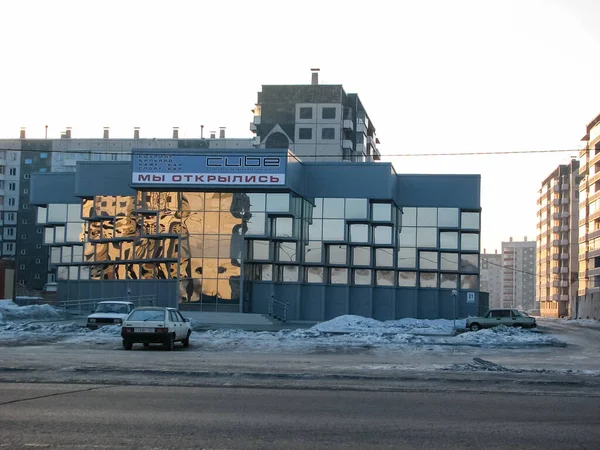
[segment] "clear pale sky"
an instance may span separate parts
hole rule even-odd
[[[576,154],[586,126],[600,111],[600,61],[598,57],[600,4],[597,0],[530,0],[318,1],[288,2],[261,0],[247,1],[2,1],[1,5],[0,138],[16,138],[23,125],[29,138],[44,137],[44,125],[49,125],[49,137],[58,137],[67,126],[73,127],[73,138],[101,137],[103,126],[111,126],[111,137],[132,137],[134,125],[141,127],[141,137],[170,137],[172,126],[180,126],[180,137],[199,137],[202,123],[206,133],[226,125],[228,137],[250,137],[251,110],[262,84],[309,84],[311,67],[320,67],[322,84],[343,84],[347,92],[358,92],[377,129],[383,160],[393,162],[398,173],[478,173],[482,175],[482,250],[493,251],[510,238],[535,240],[537,192],[544,178]],[[404,154],[565,149],[560,153],[477,156],[392,156]]]

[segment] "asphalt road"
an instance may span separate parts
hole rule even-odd
[[[196,388],[28,384],[0,383],[0,448],[94,448],[163,449],[205,448],[224,449],[253,448],[316,449],[320,448],[367,449],[383,448],[438,449],[478,448],[493,449],[570,449],[597,449],[600,441],[600,402],[597,397],[574,395],[538,395],[494,393],[382,392],[276,389]]]

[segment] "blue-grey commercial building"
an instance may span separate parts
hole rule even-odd
[[[323,321],[348,313],[379,319],[464,317],[487,308],[487,294],[479,291],[480,211],[480,175],[431,175],[397,174],[389,162],[302,162],[287,149],[262,148],[232,149],[156,149],[135,148],[130,162],[78,162],[75,173],[36,173],[31,176],[30,203],[38,206],[37,224],[44,227],[44,244],[50,247],[50,265],[56,268],[59,300],[157,294],[161,304],[201,310],[248,313],[268,313],[270,298],[286,303],[289,320]]]

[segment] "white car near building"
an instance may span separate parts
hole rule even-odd
[[[136,306],[131,302],[123,301],[104,301],[98,303],[94,313],[88,316],[87,321],[87,327],[91,329],[96,329],[104,325],[122,325],[123,321]]]
[[[123,323],[122,328],[121,335],[123,339],[123,346],[125,350],[131,350],[134,343],[142,343],[146,348],[152,343],[161,343],[166,350],[172,350],[175,342],[182,342],[184,347],[188,347],[191,333],[191,325],[189,319],[184,318],[178,310],[174,308],[162,307],[141,307],[133,310]]]

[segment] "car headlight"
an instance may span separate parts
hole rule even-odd
[[[96,319],[92,318],[88,319],[88,322],[91,323],[95,323],[96,321]]]
[[[117,318],[118,319],[115,319],[114,318],[113,323],[117,324],[121,324],[122,322],[122,320]]]

